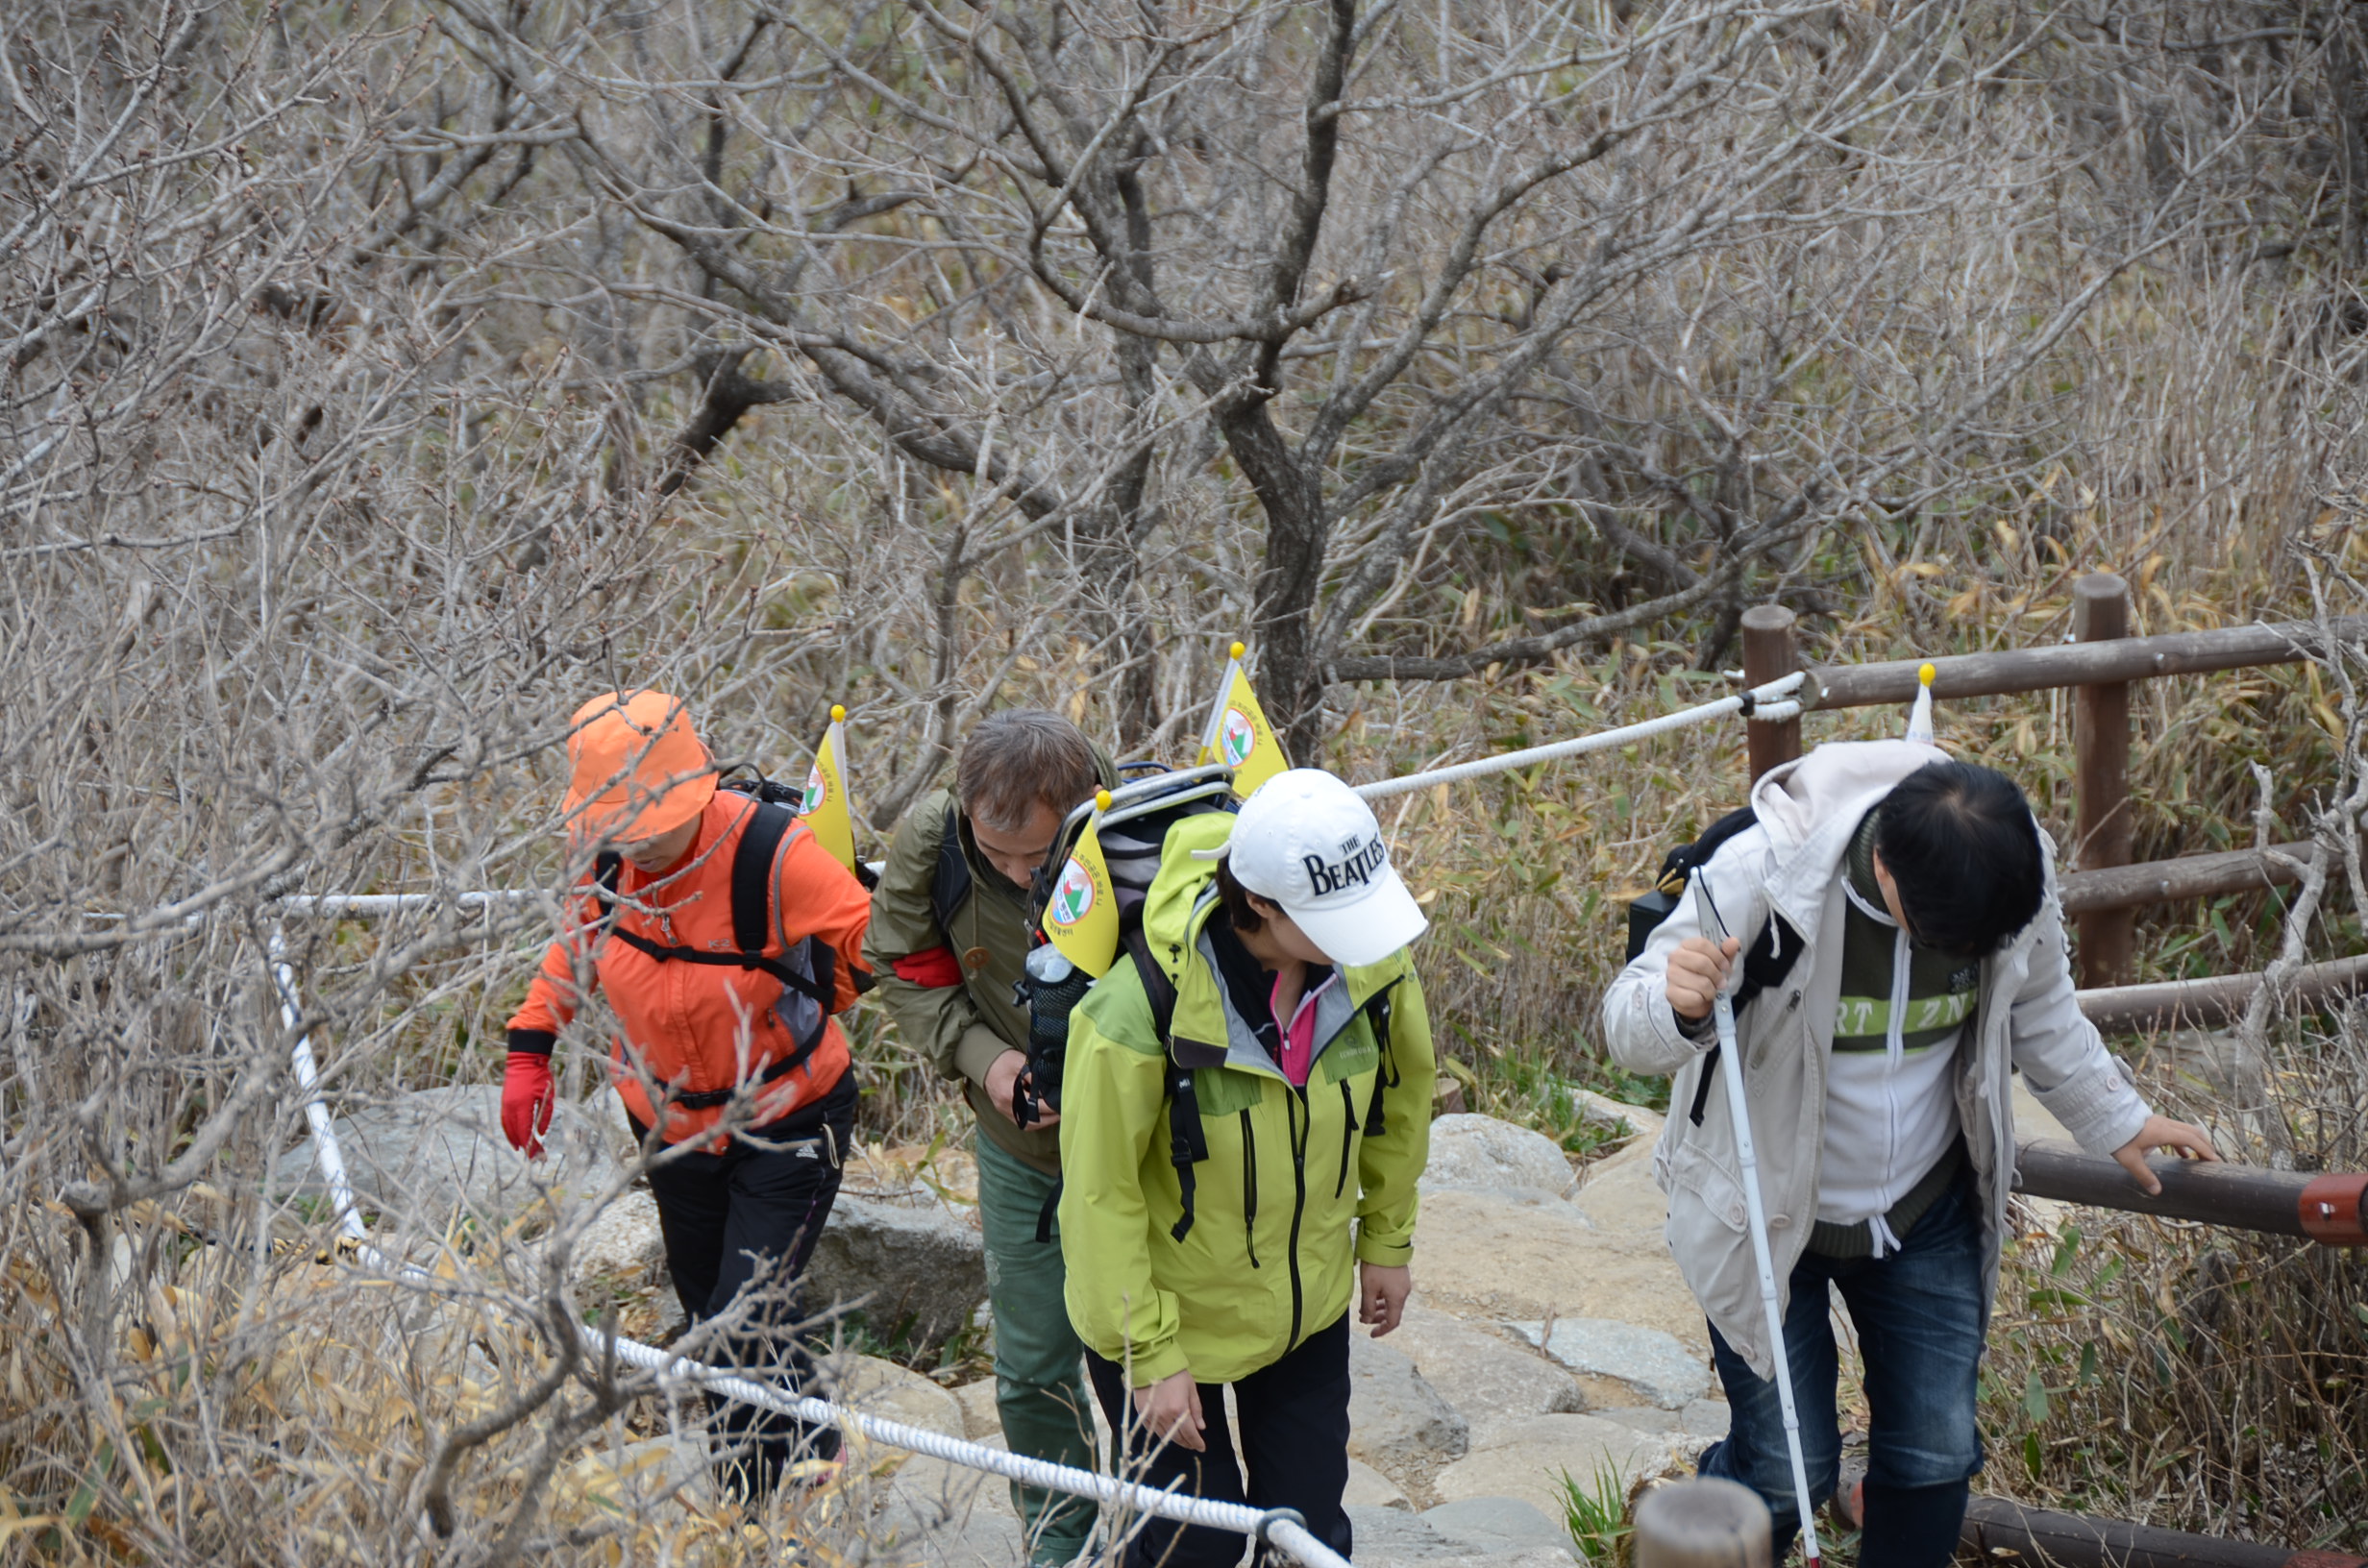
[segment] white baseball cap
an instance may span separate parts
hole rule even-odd
[[[1411,943],[1427,929],[1428,920],[1390,863],[1386,845],[1372,811],[1341,778],[1320,769],[1292,769],[1268,779],[1241,808],[1224,851],[1233,878],[1245,889],[1277,904],[1322,951],[1346,968],[1376,963]]]

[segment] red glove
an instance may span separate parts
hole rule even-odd
[[[543,1153],[541,1136],[550,1126],[555,1097],[550,1055],[542,1053],[513,1050],[507,1054],[504,1083],[501,1117],[503,1130],[508,1142],[533,1160]]]

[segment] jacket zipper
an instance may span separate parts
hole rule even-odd
[[[1246,1107],[1240,1114],[1243,1139],[1245,1179],[1245,1237],[1250,1266],[1254,1269],[1261,1267],[1255,1249],[1255,1220],[1258,1199],[1254,1125],[1249,1109]]]
[[[1286,1114],[1293,1153],[1295,1187],[1295,1204],[1289,1234],[1289,1268],[1292,1301],[1289,1335],[1285,1349],[1295,1348],[1299,1341],[1303,1310],[1303,1286],[1299,1264],[1299,1239],[1306,1200],[1306,1133],[1312,1126],[1312,1115],[1302,1121],[1293,1113],[1295,1104],[1301,1113],[1308,1111],[1304,1088],[1288,1088]]]

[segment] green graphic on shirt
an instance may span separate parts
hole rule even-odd
[[[1946,1041],[1973,1012],[1976,994],[1974,988],[1938,995],[1912,996],[1906,1007],[1903,1033],[1903,1048],[1916,1050]],[[1834,1044],[1836,1050],[1879,1050],[1887,1048],[1892,1011],[1889,997],[1844,996],[1838,1001]]]

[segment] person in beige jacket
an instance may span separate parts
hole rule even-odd
[[[1654,1155],[1655,1177],[1669,1198],[1666,1239],[1710,1322],[1714,1360],[1734,1413],[1730,1436],[1704,1453],[1700,1469],[1750,1484],[1770,1507],[1782,1544],[1799,1525],[1727,1097],[1697,1092],[1714,1071],[1712,999],[1750,942],[1746,972],[1777,976],[1739,1011],[1738,1038],[1812,1494],[1820,1501],[1836,1487],[1839,1453],[1829,1291],[1840,1291],[1860,1340],[1871,1423],[1862,1568],[1937,1568],[1950,1560],[1982,1452],[1974,1409],[1978,1367],[1995,1286],[2015,1154],[2010,1074],[2021,1069],[2038,1101],[2088,1150],[2120,1159],[2141,1188],[2158,1190],[2142,1156],[2156,1146],[2215,1159],[2203,1131],[2152,1114],[2076,1005],[2048,841],[2010,779],[1912,742],[1830,744],[1764,776],[1751,795],[1756,821],[1697,870],[1733,938],[1714,948],[1684,899],[1605,993],[1602,1015],[1610,1056],[1631,1071],[1672,1075],[1672,1114]]]

